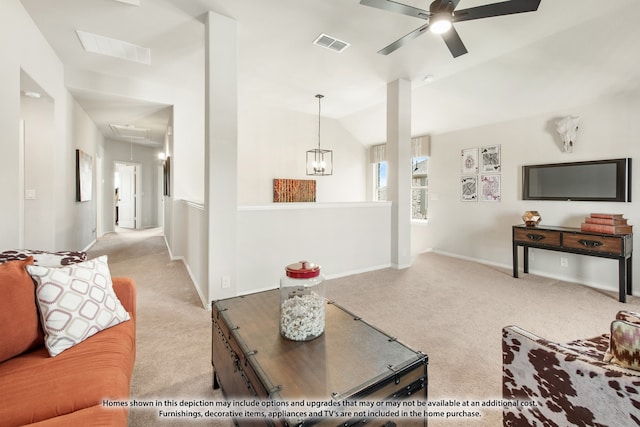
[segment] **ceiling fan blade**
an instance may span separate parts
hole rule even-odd
[[[427,23],[399,39],[394,42],[386,47],[376,52],[383,55],[387,55],[393,52],[417,37],[427,30],[429,24]]]
[[[442,37],[454,58],[465,54],[468,52],[465,46],[456,30],[452,27],[450,30],[442,34]]]
[[[436,0],[431,3],[430,8],[430,12],[433,13],[437,11],[441,11],[445,10],[452,11],[456,8],[460,0]]]
[[[390,0],[361,0],[360,4],[373,7],[391,12],[399,13],[405,15],[422,19],[427,19],[431,15],[428,11],[410,6]]]
[[[455,11],[452,22],[459,22],[504,15],[505,15],[536,11],[541,3],[541,0],[512,0],[491,4]]]

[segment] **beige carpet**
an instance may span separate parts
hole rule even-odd
[[[419,255],[411,268],[403,270],[388,269],[327,281],[328,297],[416,350],[424,351],[429,357],[429,400],[450,399],[479,402],[501,397],[501,327],[514,324],[552,340],[563,341],[594,336],[606,332],[617,311],[621,309],[640,311],[640,298],[632,296],[627,304],[618,303],[616,293],[529,275],[514,280],[509,270],[457,259],[433,253]],[[211,334],[210,312],[203,309],[183,264],[171,262],[159,229],[138,232],[124,232],[111,234],[101,239],[90,252],[91,257],[107,253],[112,274],[133,277],[138,287],[137,357],[132,384],[132,399],[155,401],[192,399],[221,400],[221,394],[211,390],[210,338]],[[158,418],[158,408],[131,410],[130,426],[173,425],[194,425],[194,420]],[[501,426],[501,410],[483,408],[480,419],[429,420],[429,426]],[[231,426],[230,420],[206,420],[202,425]]]
[[[223,400],[221,393],[211,389],[211,323],[210,312],[204,309],[183,263],[179,261],[171,261],[160,228],[140,231],[128,231],[120,228],[118,233],[109,234],[99,240],[89,252],[89,257],[107,254],[112,275],[133,277],[137,286],[137,353],[131,389],[131,399],[144,402],[203,399],[210,400]],[[191,419],[158,418],[158,407],[148,408],[130,409],[129,424],[132,427],[193,425]],[[207,420],[206,426],[232,426],[231,420]]]

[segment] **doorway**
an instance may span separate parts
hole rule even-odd
[[[140,164],[116,162],[115,165],[114,188],[115,196],[114,200],[115,226],[130,229],[136,229],[142,227],[139,219],[141,216],[141,203],[139,195],[141,195]]]

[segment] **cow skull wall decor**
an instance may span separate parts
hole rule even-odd
[[[564,151],[567,152],[572,152],[575,143],[577,138],[577,133],[579,126],[580,117],[568,116],[561,119],[556,122],[556,129],[562,138]]]

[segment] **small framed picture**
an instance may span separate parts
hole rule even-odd
[[[477,176],[462,176],[460,184],[461,184],[461,191],[460,195],[463,202],[473,202],[477,201],[478,194],[477,189]]]
[[[92,198],[92,179],[93,175],[92,168],[93,165],[92,156],[79,149],[76,149],[76,201],[81,202],[90,201]]]
[[[492,146],[481,147],[480,151],[481,165],[481,171],[486,173],[501,172],[501,154],[500,145],[494,145]]]
[[[501,174],[491,174],[487,175],[480,175],[480,201],[499,202],[501,201]]]
[[[467,149],[463,149],[461,152],[461,171],[462,175],[468,175],[477,174],[479,166],[478,163],[478,148],[471,148]]]

